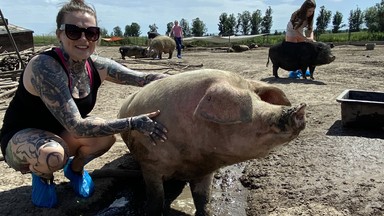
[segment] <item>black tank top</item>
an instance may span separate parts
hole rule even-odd
[[[30,94],[25,88],[23,84],[23,76],[24,72],[20,76],[18,88],[4,115],[3,124],[0,132],[1,148],[3,155],[5,155],[5,150],[8,143],[14,134],[23,129],[30,128],[35,128],[45,130],[57,134],[65,130],[58,120],[54,117],[40,98],[40,97]],[[82,117],[86,117],[92,110],[96,102],[97,92],[101,84],[101,80],[99,74],[90,58],[88,60],[91,70],[90,84],[91,88],[89,95],[81,99],[73,98],[80,112]],[[43,53],[41,53],[52,57],[58,61],[69,76],[64,64],[56,52],[52,49]]]

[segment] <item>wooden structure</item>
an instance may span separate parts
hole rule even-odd
[[[20,27],[13,25],[8,23],[7,19],[5,19],[1,11],[0,9],[0,53],[7,52],[15,52],[17,51],[15,47],[16,44],[18,50],[24,50],[29,49],[34,47],[33,38],[33,31]]]

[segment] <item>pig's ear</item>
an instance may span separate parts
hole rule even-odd
[[[291,103],[283,91],[275,86],[259,81],[252,80],[248,80],[250,84],[250,87],[252,90],[254,92],[264,101],[268,103],[276,105],[280,105],[291,106]]]
[[[210,121],[217,123],[224,124],[230,124],[251,122],[252,118],[252,100],[249,91],[234,88],[227,83],[222,83],[215,85],[208,88],[205,94],[200,101],[195,110],[194,116]]]

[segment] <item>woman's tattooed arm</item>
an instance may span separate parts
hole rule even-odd
[[[99,118],[82,118],[78,109],[72,97],[68,87],[68,79],[64,70],[56,60],[46,55],[39,55],[32,63],[32,71],[31,82],[38,95],[46,105],[47,107],[60,123],[70,132],[78,136],[87,137],[104,136],[118,133],[131,128],[129,118],[110,120],[106,120]]]
[[[137,86],[143,86],[149,82],[147,79],[150,74],[145,73],[132,70],[112,60],[103,57],[97,56],[92,56],[95,65],[97,70],[102,72],[106,72],[106,80],[116,83]]]

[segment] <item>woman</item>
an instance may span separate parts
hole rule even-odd
[[[306,0],[298,10],[293,13],[289,22],[288,23],[286,32],[286,36],[285,40],[288,42],[307,42],[314,41],[313,30],[313,21],[314,13],[316,6],[316,4],[314,0]],[[304,32],[304,28],[307,28],[307,32],[305,34]]]
[[[170,32],[169,35],[170,37],[173,36],[176,43],[177,52],[177,56],[178,58],[182,58],[181,55],[182,43],[183,31],[181,26],[179,26],[179,24],[177,20],[175,20],[174,23],[173,27],[172,27]]]
[[[98,88],[104,80],[127,85],[143,86],[152,81],[167,76],[159,74],[149,74],[133,71],[111,60],[93,55],[101,31],[97,26],[97,18],[94,9],[86,4],[81,0],[72,0],[61,8],[56,19],[57,26],[56,35],[60,42],[60,46],[32,58],[21,75],[18,89],[4,116],[3,126],[1,130],[1,148],[6,161],[12,168],[23,173],[32,173],[32,201],[36,206],[52,208],[57,204],[57,200],[53,178],[53,173],[64,167],[64,174],[68,178],[76,194],[82,197],[90,197],[95,188],[90,175],[83,169],[85,164],[107,152],[116,141],[115,134],[128,130],[137,130],[150,137],[154,143],[166,140],[166,129],[160,124],[151,119],[159,114],[159,111],[123,119],[108,120],[100,118],[88,116],[95,104]]]

